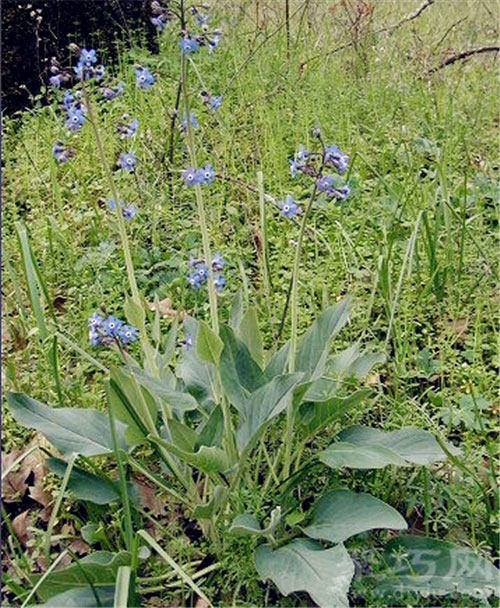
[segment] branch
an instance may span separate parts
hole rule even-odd
[[[456,62],[467,58],[473,55],[485,53],[490,52],[500,52],[500,46],[487,46],[481,47],[475,49],[471,49],[452,56],[447,59],[437,66],[428,71],[428,74],[432,74],[441,69]]]
[[[398,22],[390,26],[373,31],[373,35],[375,35],[397,29],[406,23],[418,18],[424,11],[426,9],[433,4],[435,0],[424,0],[423,4],[416,10],[412,13],[409,14]],[[342,45],[329,52],[316,55],[308,59],[300,64],[299,71],[303,69],[306,64],[316,59],[330,56],[344,49],[354,45],[354,41]]]

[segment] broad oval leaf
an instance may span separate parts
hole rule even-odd
[[[226,326],[222,326],[220,332],[221,337],[224,345],[220,360],[220,373],[223,386],[225,392],[232,404],[241,412],[249,395],[265,384],[266,379],[258,364],[253,359],[245,343],[236,336],[232,329]]]
[[[312,402],[305,400],[300,407],[298,411],[297,421],[303,427],[307,434],[315,433],[319,429],[333,421],[338,419],[350,410],[360,404],[371,392],[369,389],[361,389],[345,397],[341,397],[334,395],[323,401]],[[308,393],[306,393],[305,399],[307,399]]]
[[[308,526],[303,529],[304,533],[311,538],[325,540],[336,543],[344,541],[352,536],[368,530],[381,528],[402,530],[407,528],[407,524],[403,517],[391,506],[376,498],[366,493],[358,493],[345,489],[331,491],[322,496],[314,506],[312,512],[311,520]]]
[[[254,307],[249,307],[245,313],[238,327],[237,332],[238,337],[246,344],[251,356],[257,363],[262,368],[264,361],[264,355],[262,338],[258,324],[257,315],[256,311]]]
[[[405,535],[393,539],[385,545],[385,557],[392,570],[377,586],[377,591],[387,594],[391,592],[411,591],[429,595],[443,595],[461,593],[484,598],[494,593],[500,595],[499,584],[500,572],[493,564],[470,549],[447,542],[420,536]]]
[[[295,365],[296,371],[302,371],[306,374],[306,378],[313,380],[320,377],[324,370],[329,352],[331,339],[342,329],[348,320],[350,305],[350,298],[346,297],[336,305],[325,310],[313,323],[301,339],[298,346]]]
[[[240,535],[272,536],[276,530],[281,520],[281,507],[278,506],[273,509],[270,515],[270,520],[268,526],[265,528],[261,528],[260,524],[256,517],[247,513],[239,515],[234,519],[228,533]]]
[[[202,446],[195,452],[182,449],[163,439],[157,437],[149,436],[151,441],[160,445],[173,454],[188,464],[193,466],[206,473],[223,472],[227,471],[230,467],[230,461],[225,451],[218,447],[214,446]]]
[[[198,354],[203,361],[213,364],[218,367],[221,351],[222,353],[223,344],[221,338],[203,321],[200,322],[197,343]]]
[[[319,460],[331,468],[341,468],[345,467],[357,469],[361,469],[382,468],[388,465],[407,465],[406,461],[404,460],[391,450],[383,446],[361,446],[343,441],[332,444],[318,455]]]
[[[91,582],[98,590],[100,586],[108,586],[115,583],[118,567],[125,565],[130,565],[130,554],[126,552],[114,553],[106,551],[97,551],[79,560],[79,564],[74,564],[64,569],[51,572],[43,581],[38,588],[38,595],[45,601],[58,594],[77,588],[87,588]],[[38,582],[42,575],[35,575],[30,578],[34,584]]]
[[[89,586],[78,588],[74,588],[51,597],[48,601],[42,604],[35,605],[34,608],[95,608],[110,607],[114,604],[115,586],[97,586],[93,589]],[[99,603],[97,603],[96,594],[99,599]]]
[[[9,393],[8,402],[14,418],[20,425],[40,431],[63,455],[78,454],[89,456],[94,456],[113,453],[113,444],[108,415],[93,409],[67,408],[51,408],[21,393]],[[127,446],[125,439],[126,425],[116,420],[116,428],[120,445],[124,450]]]
[[[262,580],[270,579],[275,583],[282,594],[286,596],[293,592],[306,591],[320,607],[348,607],[347,593],[354,574],[354,564],[342,543],[330,549],[324,549],[317,543],[308,539],[296,539],[286,545],[274,550],[267,544],[258,547],[255,554],[255,562],[256,568]]]
[[[334,356],[328,363],[328,372],[338,378],[349,377],[353,377],[360,379],[366,377],[374,365],[386,362],[386,355],[382,352],[361,352],[359,344],[355,343],[348,348]]]

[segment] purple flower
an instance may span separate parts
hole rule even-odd
[[[222,95],[219,96],[211,97],[208,104],[209,108],[212,112],[214,112],[220,107],[222,103],[223,97]]]
[[[214,170],[209,163],[203,168],[198,170],[197,175],[198,173],[198,178],[202,184],[206,184],[207,185],[212,183],[215,178],[216,174]]]
[[[194,272],[188,275],[187,279],[190,286],[195,289],[200,289],[202,286],[204,281],[197,271]]]
[[[208,40],[209,46],[209,53],[213,53],[213,52],[218,46],[220,42],[221,38],[221,34],[218,32],[216,32],[211,40],[210,39]]]
[[[280,206],[282,214],[289,219],[293,219],[294,217],[302,212],[301,208],[295,203],[291,195],[287,195],[285,201],[281,202]]]
[[[136,70],[136,83],[139,88],[147,90],[151,88],[155,81],[154,77],[147,68],[137,67]]]
[[[128,152],[130,153],[125,153],[120,156],[119,163],[121,169],[128,172],[134,172],[136,164],[137,164],[137,160],[133,152]]]
[[[200,183],[200,175],[198,171],[193,168],[189,168],[183,171],[182,172],[182,176],[186,184],[187,185],[191,186],[196,185]]]
[[[155,16],[150,19],[151,23],[160,31],[164,31],[167,21],[166,17],[162,14],[158,15],[160,16]]]
[[[124,83],[122,82],[121,81],[115,89],[108,87],[103,87],[101,90],[103,95],[106,100],[112,100],[122,95],[124,90]]]
[[[50,84],[56,88],[60,88],[60,87],[62,83],[62,76],[61,74],[58,74],[51,76],[49,79]]]
[[[199,44],[196,39],[189,36],[185,36],[179,43],[183,53],[185,54],[196,53],[199,49]]]
[[[130,123],[130,124],[125,126],[121,134],[125,137],[132,137],[136,135],[139,124],[138,118],[134,118]]]
[[[138,329],[126,324],[120,326],[118,332],[118,336],[121,342],[125,345],[132,343],[137,340],[138,334]]]
[[[199,124],[197,120],[196,116],[192,111],[190,114],[190,124],[193,129],[194,129],[198,128]],[[182,131],[186,133],[188,126],[187,116],[185,114],[184,117],[179,126]]]
[[[73,106],[75,99],[73,95],[70,91],[66,91],[63,98],[63,104],[66,110],[69,111]]]
[[[222,256],[218,251],[217,253],[215,253],[212,259],[212,263],[211,263],[213,271],[222,271],[226,263]]]
[[[130,204],[129,205],[123,208],[123,216],[126,220],[130,221],[134,218],[137,213],[137,210],[135,206],[136,205]]]
[[[336,145],[334,145],[325,148],[325,154],[324,159],[325,165],[333,167],[337,170],[339,174],[345,173],[348,167],[349,160],[349,156],[345,155]]]
[[[96,51],[93,49],[81,49],[80,54],[80,62],[85,66],[90,67],[97,62],[97,58]]]
[[[320,192],[328,192],[332,190],[334,188],[336,181],[334,177],[330,175],[325,175],[320,178],[317,182],[317,187]]]
[[[185,346],[188,351],[192,347],[194,343],[193,336],[191,333],[186,333],[185,338]]]
[[[61,163],[65,163],[75,154],[74,150],[65,147],[63,143],[57,140],[53,145],[53,150],[52,148],[54,158]]]
[[[221,292],[224,288],[226,285],[226,280],[222,275],[218,274],[216,274],[213,279],[213,283],[217,292]]]
[[[122,321],[118,319],[113,316],[109,316],[106,320],[104,320],[102,325],[102,329],[105,335],[112,338],[115,338],[119,337],[119,333],[122,326],[124,325]]]
[[[68,117],[66,121],[66,126],[75,132],[80,129],[86,120],[84,113],[81,109],[76,109],[74,108],[68,111]]]

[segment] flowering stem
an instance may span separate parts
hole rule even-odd
[[[119,233],[124,254],[128,279],[133,301],[138,305],[142,307],[141,299],[136,280],[129,242],[121,207],[119,203],[118,194],[111,171],[108,165],[101,136],[99,131],[88,91],[82,78],[81,83],[90,122],[93,128],[101,161],[115,204],[115,212],[118,224]],[[154,373],[158,371],[156,363],[153,356],[153,349],[147,337],[144,320],[140,328],[140,339],[142,348],[145,356],[148,361],[150,369]]]
[[[303,239],[306,225],[317,191],[317,181],[316,181],[310,198],[305,209],[301,224],[295,253],[295,257],[290,286],[291,329],[290,345],[288,366],[290,373],[294,373],[295,369],[298,334],[298,275],[300,267],[300,261]],[[292,404],[287,410],[285,445],[285,450],[283,470],[283,479],[287,478],[290,470],[293,433],[294,414]]]
[[[219,329],[217,307],[217,297],[214,284],[214,274],[211,262],[212,258],[204,204],[200,184],[194,185],[196,197],[200,227],[202,237],[203,253],[209,272],[208,290],[212,330],[218,335]],[[186,135],[188,151],[193,168],[197,169],[197,163],[193,132],[190,117],[189,99],[187,89],[187,62],[185,54],[182,52],[182,59],[181,74],[185,111],[187,119]]]

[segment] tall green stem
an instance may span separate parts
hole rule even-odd
[[[204,204],[201,186],[198,184],[194,186],[195,191],[200,228],[202,238],[203,254],[209,270],[209,276],[208,287],[211,322],[212,328],[218,335],[219,329],[217,307],[217,297],[214,282],[214,274],[211,262],[212,258]],[[193,132],[190,117],[190,111],[189,98],[187,88],[187,60],[186,55],[182,52],[181,78],[187,127],[186,132],[187,146],[191,164],[194,170],[197,168],[197,163]]]
[[[295,253],[294,265],[292,270],[290,303],[291,313],[291,332],[289,358],[288,365],[290,374],[295,371],[295,364],[298,336],[298,278],[303,240],[306,225],[317,191],[317,181],[315,183],[311,196],[306,206],[300,227],[299,235]],[[291,405],[287,410],[284,463],[283,470],[283,479],[287,479],[290,469],[293,432],[294,413]]]

